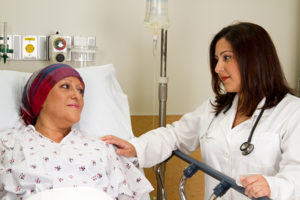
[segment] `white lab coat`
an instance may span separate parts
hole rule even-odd
[[[217,170],[237,180],[240,176],[252,174],[263,174],[270,185],[271,191],[271,198],[278,200],[292,200],[300,199],[300,103],[300,99],[294,96],[288,94],[276,107],[265,110],[256,128],[252,138],[252,144],[254,144],[254,149],[252,153],[246,156],[242,155],[240,149],[240,145],[247,140],[251,130],[261,109],[256,110],[251,118],[232,128],[232,125],[235,117],[238,101],[238,94],[234,99],[233,104],[229,110],[225,113],[221,112],[217,117],[214,117],[213,108],[210,102],[212,99],[207,101],[197,108],[194,112],[186,114],[178,121],[164,128],[158,128],[147,133],[138,138],[134,138],[130,142],[135,146],[140,167],[150,167],[168,158],[171,154],[173,150],[178,149],[186,153],[190,153],[196,150],[200,144],[202,158],[205,163]],[[205,177],[205,199],[209,199],[214,187],[220,182],[207,175]],[[231,189],[221,198],[225,200],[240,200],[249,198]],[[258,108],[264,105],[265,98],[259,103]]]

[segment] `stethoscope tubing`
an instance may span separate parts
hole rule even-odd
[[[263,114],[264,110],[265,109],[261,109],[260,113],[254,124],[254,125],[251,130],[250,133],[250,134],[247,141],[242,144],[241,143],[240,150],[241,150],[243,155],[247,155],[251,153],[253,151],[254,147],[253,143],[252,145],[251,143],[252,137],[258,123]]]
[[[249,136],[247,141],[241,144],[240,149],[243,155],[248,155],[253,151],[254,147],[254,146],[251,142],[253,135],[258,123],[260,120],[264,112],[264,108],[262,108],[252,128],[251,129]],[[208,129],[209,129],[211,125],[214,120],[214,118],[218,116],[219,112],[218,111],[210,122]],[[233,105],[231,104],[230,104],[223,113],[225,114],[230,108]]]

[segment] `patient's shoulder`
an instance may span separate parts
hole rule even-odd
[[[18,136],[17,131],[18,133],[17,129],[11,128],[12,129],[8,129],[0,133],[0,148],[2,149],[6,149],[11,150],[15,145],[15,137]]]
[[[23,131],[21,129],[11,128],[9,129],[8,129],[4,131],[0,132],[0,138],[1,140],[13,138],[19,134],[19,133]]]
[[[0,146],[3,148],[13,149],[16,143],[24,138],[24,135],[29,128],[29,126],[25,126],[24,124],[15,124],[17,125],[13,127],[4,131],[0,132]]]

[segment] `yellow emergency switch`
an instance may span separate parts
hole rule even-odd
[[[32,44],[28,44],[28,46],[27,44],[25,48],[26,52],[31,53],[33,52],[35,48],[34,47]]]
[[[22,36],[22,59],[27,60],[36,60],[38,55],[38,52],[37,52],[39,49],[37,40],[37,36],[33,35],[26,35]]]

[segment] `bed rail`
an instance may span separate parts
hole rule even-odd
[[[203,171],[204,172],[214,178],[220,181],[220,182],[214,189],[213,193],[210,197],[210,200],[214,200],[222,196],[231,188],[232,188],[237,191],[246,196],[245,194],[245,190],[243,187],[239,186],[235,183],[235,180],[230,177],[226,175],[197,160],[185,154],[178,150],[176,150],[172,152],[175,155],[186,162],[190,164],[184,171],[184,175],[182,177],[180,181],[179,188],[180,196],[181,200],[186,200],[185,189],[185,184],[187,179],[191,177],[199,170]],[[252,200],[271,200],[267,197],[262,197],[260,198],[252,198]]]

